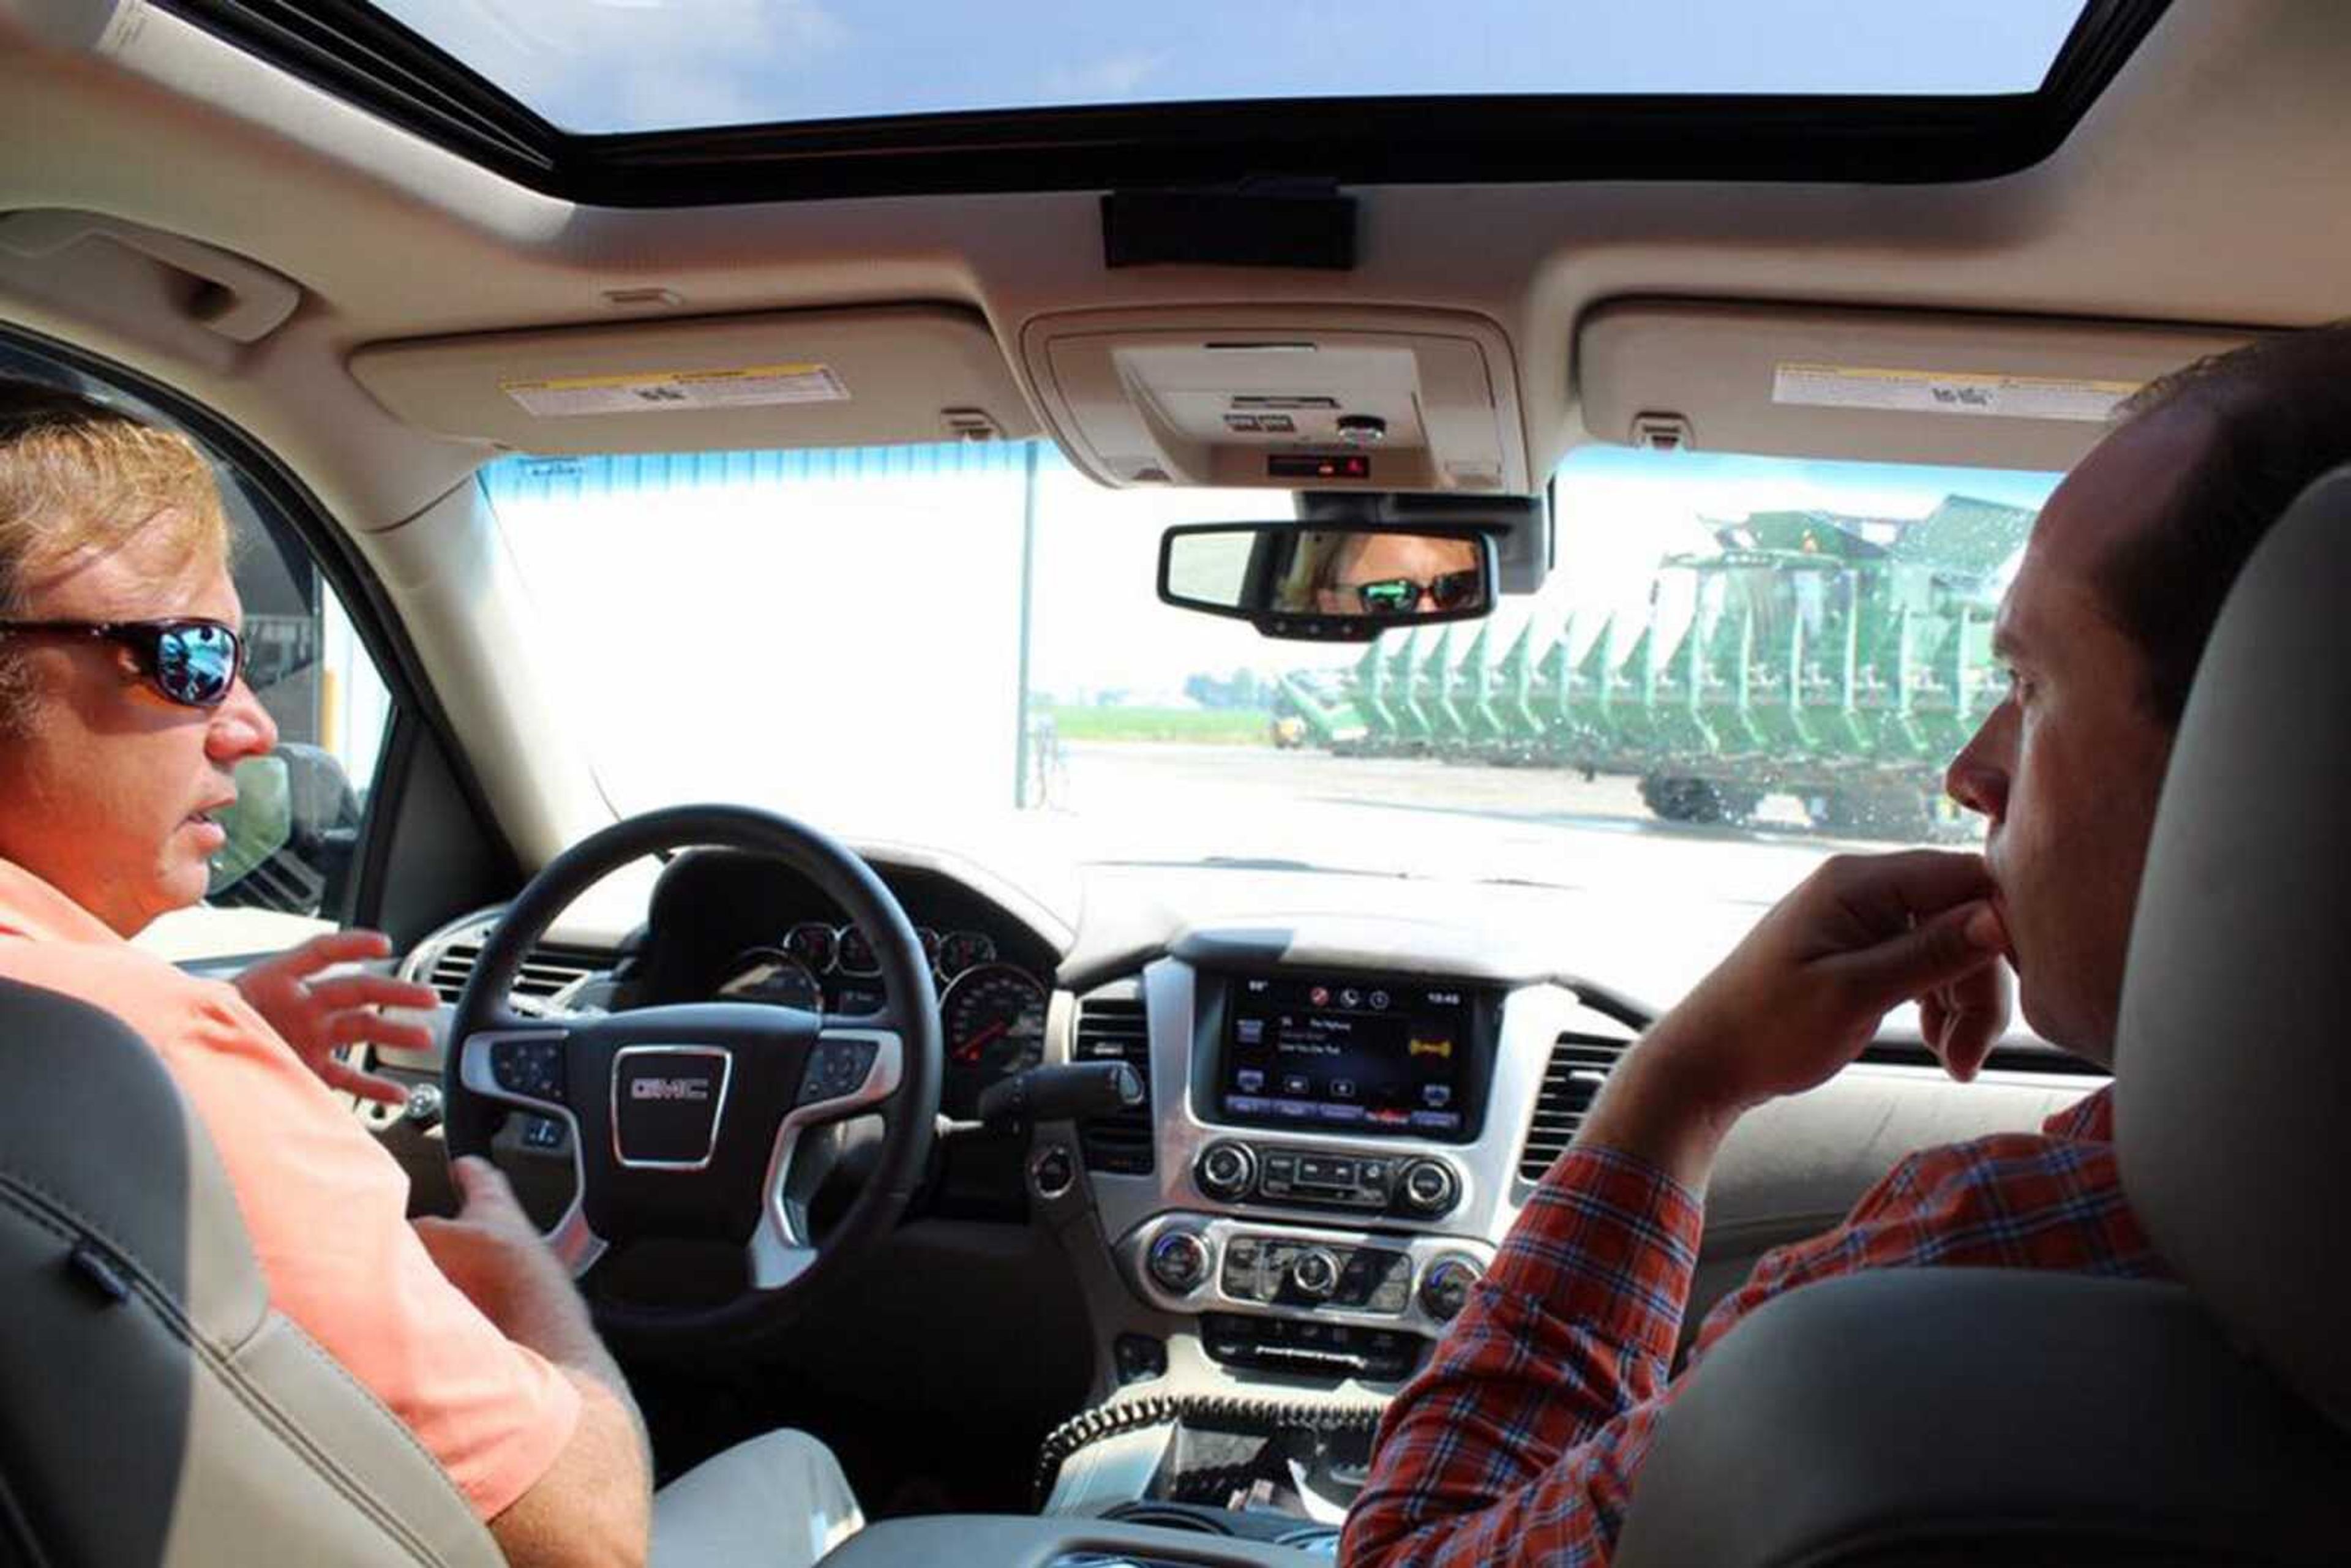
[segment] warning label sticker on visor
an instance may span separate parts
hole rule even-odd
[[[849,390],[829,365],[817,362],[796,362],[726,369],[507,381],[499,383],[503,392],[536,417],[559,417],[675,410],[692,410],[850,401]]]
[[[2099,423],[2109,419],[2116,405],[2137,390],[2138,383],[2121,381],[1871,368],[1785,361],[1776,365],[1772,401],[1781,404]]]

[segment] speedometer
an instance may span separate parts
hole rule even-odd
[[[754,947],[738,956],[729,967],[728,978],[718,988],[718,995],[726,1000],[757,1002],[795,1008],[812,1012],[823,1010],[823,996],[820,982],[807,966],[787,953],[774,948]]]
[[[994,964],[973,968],[956,977],[939,1004],[946,1045],[946,1076],[942,1092],[942,1109],[951,1117],[968,1120],[976,1114],[979,1093],[996,1082],[1041,1062],[1049,995],[1044,986],[1025,972],[1007,965]]]

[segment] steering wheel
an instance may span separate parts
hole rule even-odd
[[[512,902],[486,942],[457,1004],[443,1074],[448,1156],[486,1155],[504,1113],[522,1110],[568,1124],[577,1175],[576,1197],[545,1239],[578,1279],[616,1245],[648,1239],[719,1239],[745,1249],[747,1286],[731,1301],[709,1307],[652,1307],[589,1295],[601,1327],[646,1342],[747,1338],[781,1326],[820,1288],[846,1273],[890,1233],[926,1169],[943,1078],[942,1025],[920,942],[898,901],[859,857],[831,838],[778,814],[715,803],[658,810],[602,830],[554,859]],[[526,1018],[507,1001],[525,954],[559,913],[610,872],[648,854],[703,844],[766,854],[791,867],[832,899],[872,940],[888,998],[881,1012],[842,1020],[764,1003],[693,1002],[576,1019]],[[796,1171],[796,1155],[825,1124],[878,1113],[886,1124],[870,1179],[820,1242],[811,1238],[807,1209],[816,1181]]]

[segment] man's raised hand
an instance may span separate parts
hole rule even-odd
[[[431,988],[362,971],[317,977],[334,966],[382,959],[392,953],[392,942],[381,933],[356,929],[325,933],[246,969],[233,982],[245,998],[329,1088],[391,1104],[407,1099],[406,1085],[357,1069],[335,1054],[341,1047],[366,1044],[428,1051],[434,1043],[428,1029],[388,1017],[378,1009],[433,1009],[440,999]]]
[[[1977,854],[1918,851],[1831,859],[1776,904],[1727,958],[1655,1025],[1616,1070],[1578,1140],[1637,1153],[1694,1187],[1702,1186],[1719,1140],[1741,1112],[1773,1097],[1803,1092],[1827,1080],[1857,1057],[1890,1010],[1907,1001],[1919,1001],[1929,1043],[1952,1075],[1964,1081],[1978,1070],[2009,1019],[2008,987],[2000,958],[2005,945],[1988,866]]]

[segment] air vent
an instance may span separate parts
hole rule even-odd
[[[1520,1161],[1520,1175],[1528,1181],[1538,1181],[1568,1146],[1603,1082],[1630,1041],[1569,1031],[1559,1036],[1552,1053]]]
[[[612,956],[596,949],[546,943],[528,951],[513,988],[513,995],[543,1000],[585,975],[611,967]],[[483,944],[479,937],[453,941],[439,951],[426,979],[447,1004],[455,1005],[478,960]]]
[[[1144,1079],[1147,1093],[1141,1106],[1082,1123],[1079,1129],[1082,1155],[1089,1170],[1099,1173],[1144,1175],[1154,1171],[1155,1124],[1151,1108],[1149,1043],[1144,1005],[1138,997],[1101,996],[1080,1001],[1072,1052],[1076,1061],[1124,1061]]]

